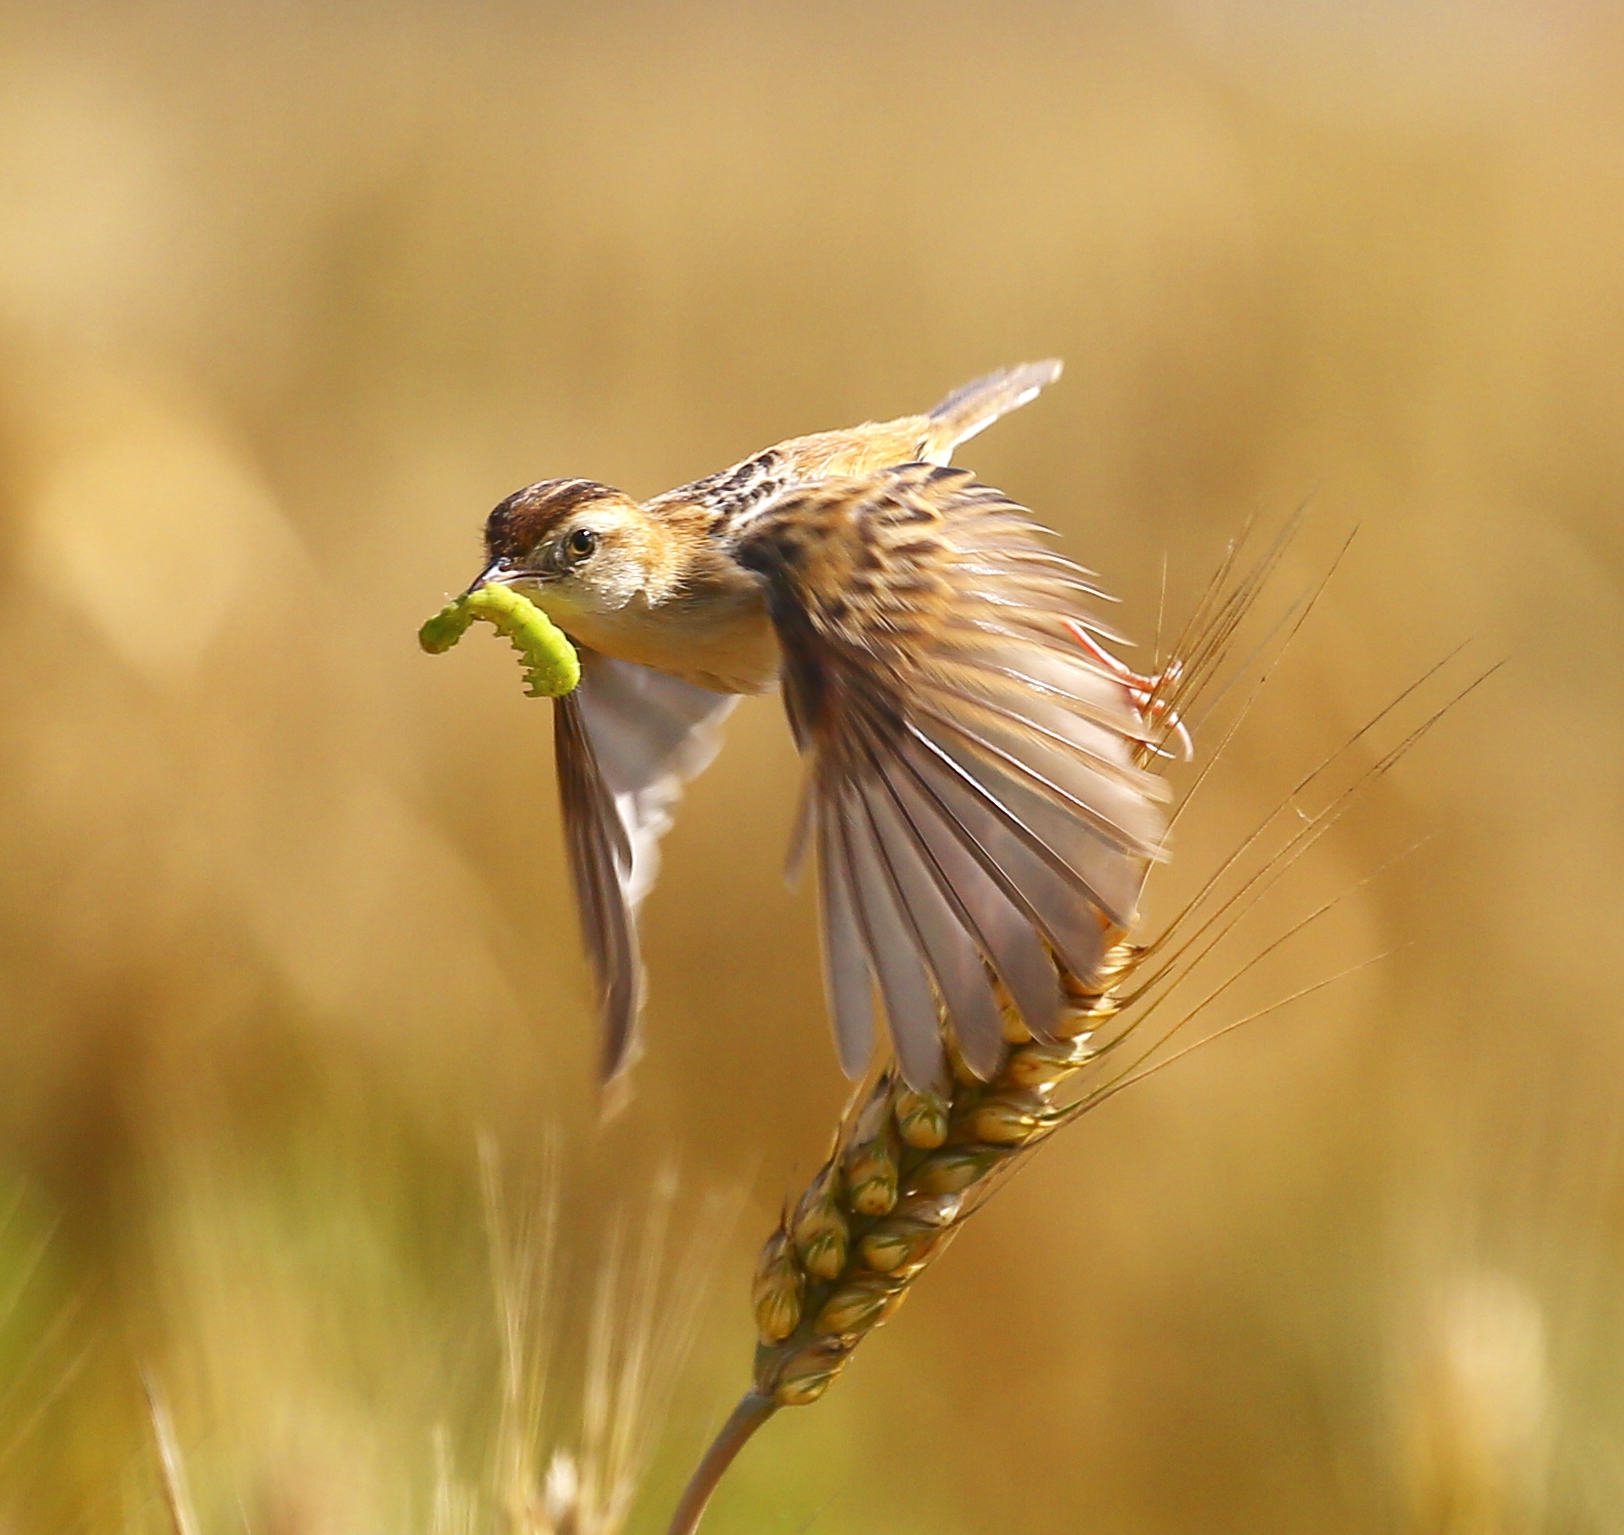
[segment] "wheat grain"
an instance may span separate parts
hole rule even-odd
[[[767,1242],[757,1273],[758,1346],[753,1392],[775,1406],[810,1404],[828,1389],[865,1337],[897,1311],[913,1284],[1014,1164],[1085,1107],[1088,1100],[1060,1102],[1059,1092],[1100,1055],[1100,1033],[1117,1014],[1119,991],[1131,975],[1139,951],[1120,936],[1105,960],[1100,986],[1085,991],[1074,984],[1056,1043],[1029,1040],[1010,1049],[1002,1068],[990,1081],[982,1082],[959,1062],[946,1097],[923,1105],[891,1066],[883,1071],[798,1206]],[[838,1247],[823,1236],[838,1226],[843,1236]],[[838,1249],[846,1260],[836,1267],[829,1256]]]

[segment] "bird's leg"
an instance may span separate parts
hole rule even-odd
[[[1161,725],[1179,741],[1184,760],[1190,760],[1194,752],[1190,736],[1179,715],[1165,695],[1176,683],[1182,671],[1182,663],[1175,659],[1154,676],[1145,676],[1137,673],[1103,647],[1085,627],[1074,619],[1063,617],[1060,622],[1082,648],[1124,686],[1137,712],[1146,720]],[[1152,747],[1161,755],[1167,755],[1158,748]]]

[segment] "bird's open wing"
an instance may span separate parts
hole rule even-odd
[[[632,1062],[643,987],[636,924],[637,908],[652,885],[659,864],[658,842],[671,823],[671,813],[685,783],[708,766],[719,744],[719,726],[738,699],[710,692],[646,667],[583,651],[581,686],[556,702],[555,735],[558,779],[571,867],[585,938],[599,987],[605,1032],[601,1072],[606,1081]]]
[[[973,1070],[991,1076],[1004,1051],[996,978],[1035,1035],[1045,1036],[1062,1006],[1056,963],[1085,981],[1100,963],[1106,925],[1127,925],[1164,831],[1156,781],[1133,764],[1134,742],[1152,736],[1123,683],[1069,634],[1065,619],[1106,634],[1083,606],[1096,592],[1087,573],[1051,551],[1026,512],[963,471],[912,463],[859,480],[833,480],[781,496],[758,517],[738,550],[741,560],[765,577],[784,659],[785,706],[809,767],[808,806],[820,873],[827,985],[843,1065],[855,1075],[869,1058],[876,984],[906,1079],[921,1089],[942,1082],[944,1020]]]

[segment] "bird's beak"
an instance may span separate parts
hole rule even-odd
[[[512,578],[514,573],[506,560],[499,559],[492,562],[470,585],[462,595],[470,595],[486,585],[506,585]]]

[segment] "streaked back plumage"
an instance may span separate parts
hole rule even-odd
[[[1062,362],[1052,359],[999,370],[959,387],[929,411],[786,440],[724,470],[661,495],[646,505],[653,515],[672,515],[693,507],[705,512],[712,537],[729,543],[742,536],[752,520],[779,495],[829,478],[866,476],[907,462],[947,465],[956,447],[1031,399],[1062,374]]]

